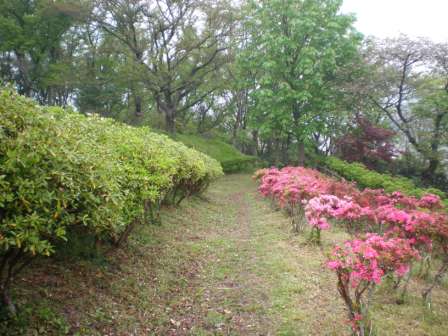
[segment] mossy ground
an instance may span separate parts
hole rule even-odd
[[[324,267],[325,255],[332,243],[348,238],[340,231],[323,232],[323,248],[308,244],[305,236],[291,234],[289,219],[280,211],[272,210],[268,202],[257,196],[256,185],[248,175],[230,175],[219,180],[202,196],[187,200],[178,208],[165,208],[162,214],[163,225],[142,227],[134,235],[128,246],[105,257],[88,260],[75,259],[41,260],[23,275],[14,295],[19,298],[20,314],[16,321],[0,324],[0,334],[12,335],[266,335],[349,335],[345,319],[345,308],[336,290],[334,274]],[[404,304],[396,304],[395,296],[386,284],[376,292],[372,315],[377,335],[446,335],[448,328],[448,292],[445,285],[435,290],[432,312],[422,305],[418,292],[425,285],[424,280],[412,281],[410,294]]]

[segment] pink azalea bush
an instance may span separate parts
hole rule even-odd
[[[401,277],[405,275],[409,270],[409,266],[412,261],[419,258],[419,253],[415,250],[407,239],[397,238],[386,238],[377,234],[366,234],[363,238],[346,241],[343,246],[335,246],[327,264],[327,267],[336,272],[338,280],[337,288],[347,307],[349,315],[349,321],[352,327],[354,334],[364,334],[365,331],[370,329],[370,323],[368,317],[368,300],[364,297],[372,292],[374,287],[379,284],[386,275],[391,274]]]
[[[448,268],[448,216],[439,196],[429,194],[419,198],[405,195],[398,191],[388,194],[381,190],[366,189],[361,191],[353,184],[331,178],[315,170],[301,167],[286,167],[282,169],[275,168],[259,170],[254,177],[260,182],[258,190],[264,197],[268,197],[281,208],[285,208],[291,216],[303,216],[308,223],[318,243],[320,240],[320,231],[330,229],[332,222],[339,223],[354,237],[342,246],[335,246],[326,266],[337,274],[339,292],[347,306],[354,335],[362,334],[369,325],[367,313],[366,295],[389,274],[399,280],[409,273],[412,263],[420,259],[422,255],[429,256],[433,253],[436,245],[438,255],[442,255],[442,266],[436,275],[433,284],[424,291],[423,295],[425,299],[429,296],[433,287],[442,277]]]
[[[317,231],[330,229],[330,225],[328,221],[331,218],[343,221],[346,223],[347,230],[351,232],[354,230],[354,223],[362,218],[370,214],[366,209],[362,208],[358,203],[354,202],[352,198],[347,196],[342,198],[332,195],[320,195],[322,196],[315,197],[308,201],[305,206],[305,214],[309,224]]]
[[[303,208],[298,214],[304,214],[309,225],[316,230],[326,230],[330,228],[330,219],[335,219],[342,223],[346,223],[346,227],[350,232],[355,222],[359,224],[356,233],[376,232],[381,233],[392,231],[420,243],[429,246],[429,241],[435,236],[440,236],[440,232],[446,231],[447,222],[446,217],[440,216],[440,209],[444,211],[440,197],[430,194],[426,195],[419,199],[396,192],[387,195],[383,190],[375,190],[367,189],[360,191],[353,184],[342,181],[337,181],[315,170],[301,167],[286,167],[282,169],[273,168],[260,170],[256,172],[255,176],[260,182],[258,190],[265,197],[269,197],[281,208]],[[440,241],[440,237],[436,238]]]

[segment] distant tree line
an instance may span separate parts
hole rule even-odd
[[[95,113],[136,125],[147,125],[170,132],[220,133],[244,152],[258,155],[270,164],[304,163],[315,155],[336,154],[350,161],[360,161],[377,170],[386,170],[420,178],[423,184],[446,184],[445,162],[448,139],[448,44],[402,36],[384,40],[365,38],[353,28],[354,17],[340,13],[342,0],[183,0],[0,0],[0,78],[3,83],[13,85],[20,94],[35,98],[40,104],[70,106],[84,113]]]

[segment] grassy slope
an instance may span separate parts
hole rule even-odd
[[[7,332],[0,330],[8,335],[61,335],[65,333],[85,335],[347,335],[343,305],[335,288],[335,276],[322,266],[325,259],[318,247],[306,245],[304,238],[292,235],[289,230],[289,221],[281,212],[272,210],[267,202],[257,197],[255,184],[248,175],[232,175],[225,177],[211,187],[204,197],[187,200],[179,209],[169,208],[163,210],[163,227],[149,226],[141,229],[131,242],[129,247],[105,259],[88,262],[54,263],[35,273],[30,272],[23,277],[21,294],[28,294],[28,300],[21,303],[22,315],[30,319],[22,318],[22,331],[17,324]],[[417,290],[422,284],[413,281],[409,302],[403,305],[396,305],[386,285],[377,293],[373,316],[380,335],[445,335],[448,327],[448,294],[445,288],[435,290],[433,312],[426,310],[420,303]],[[324,251],[332,243],[346,238],[345,234],[337,231],[323,233]]]
[[[250,162],[255,161],[255,157],[244,155],[231,145],[219,139],[215,138],[208,139],[197,135],[177,134],[175,138],[188,146],[198,150],[216,159],[222,164],[225,171],[238,170],[238,167],[233,167],[239,163]]]

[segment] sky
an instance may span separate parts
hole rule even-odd
[[[355,13],[357,20],[355,26],[358,30],[365,35],[373,35],[382,38],[389,37],[393,37],[403,33],[412,37],[422,37],[429,38],[437,42],[448,42],[448,0],[345,0],[342,8],[342,12],[347,13]]]

